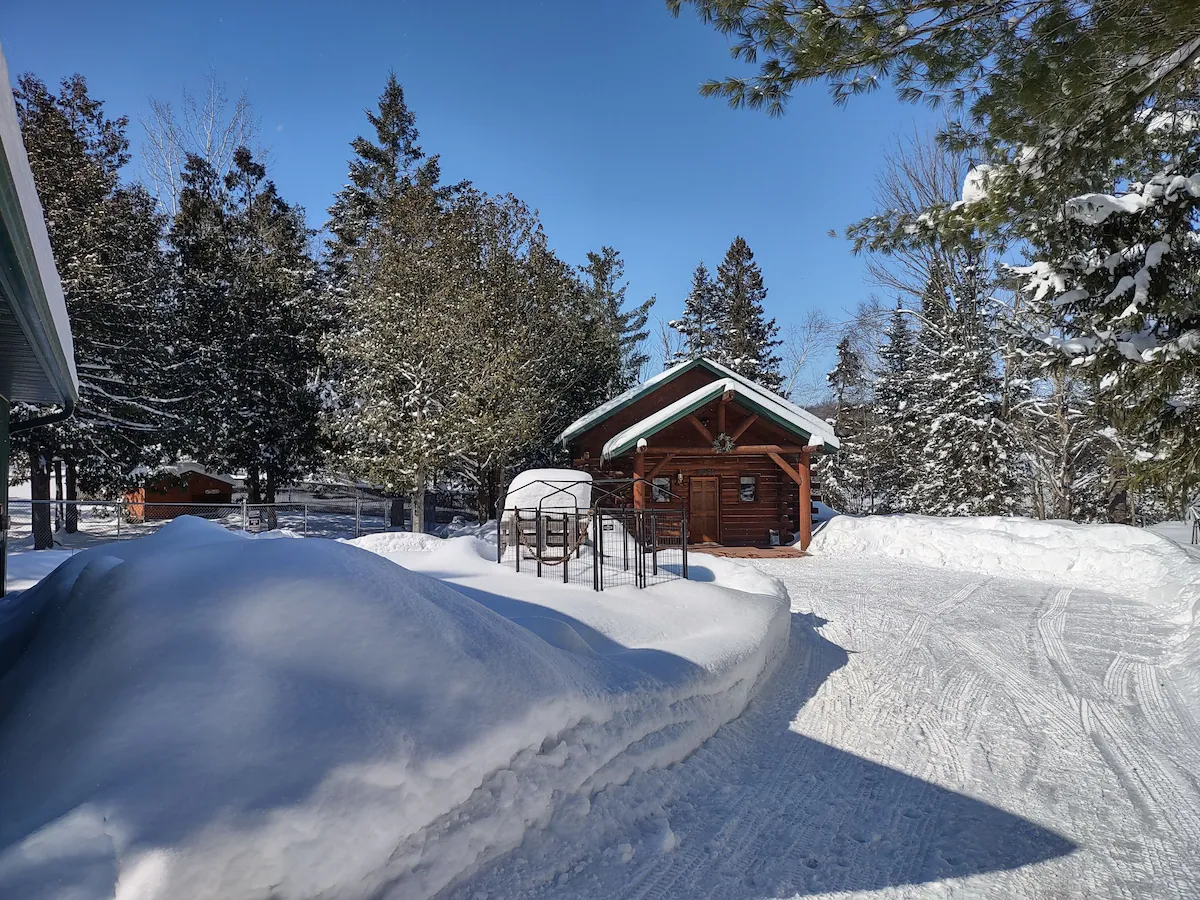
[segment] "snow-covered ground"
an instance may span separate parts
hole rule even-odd
[[[9,679],[0,682],[0,759],[21,778],[0,777],[0,896],[40,896],[25,889],[49,874],[121,879],[119,900],[167,897],[334,897],[431,895],[443,900],[852,897],[1192,898],[1200,892],[1200,731],[1187,687],[1196,628],[1190,614],[1200,563],[1190,551],[1140,531],[1009,520],[876,519],[834,519],[805,559],[755,560],[756,569],[695,555],[693,574],[713,581],[598,593],[507,572],[489,561],[495,546],[402,533],[356,540],[375,557],[324,541],[271,541],[267,553],[234,536],[217,547],[180,549],[164,577],[162,551],[97,574],[57,616],[97,611],[34,647],[30,697],[15,706]],[[224,561],[215,612],[192,613],[195,577],[217,557]],[[141,599],[122,614],[112,598],[154,581],[170,601]],[[792,596],[786,650],[779,634],[782,588]],[[762,671],[770,674],[736,720]]]
[[[1194,546],[1192,542],[1193,528],[1191,523],[1179,520],[1161,522],[1147,527],[1147,530],[1186,546]]]
[[[381,535],[361,542],[411,566],[407,569],[365,549],[327,540],[252,540],[203,520],[181,518],[148,537],[80,551],[32,588],[0,604],[0,897],[150,900],[201,898],[425,897],[521,843],[526,833],[567,817],[583,823],[575,832],[622,833],[652,821],[664,853],[674,844],[669,822],[638,803],[589,818],[590,799],[639,771],[677,763],[738,714],[787,645],[789,615],[780,584],[751,568],[716,560],[706,573],[715,583],[595,592],[503,571],[487,559],[492,548],[469,536],[434,545],[421,535]]]
[[[980,522],[958,522],[960,555],[912,564],[930,540],[928,524],[875,519],[875,533],[837,534],[836,528],[869,529],[849,519],[825,533],[808,560],[756,560],[758,568],[783,580],[793,599],[792,635],[787,657],[749,709],[682,764],[638,775],[590,800],[592,812],[639,802],[671,822],[674,851],[664,854],[654,829],[605,841],[577,840],[574,828],[538,830],[516,851],[449,892],[447,897],[666,898],[749,900],[802,896],[855,897],[1190,898],[1200,894],[1200,730],[1169,676],[1182,627],[1148,588],[1155,575],[1132,567],[1106,591],[1068,585],[1090,575],[1073,565],[1089,542],[1086,533],[1028,534],[1011,549],[1044,572],[1041,580],[967,571],[981,542],[1013,540],[1014,525],[980,536]],[[1057,581],[1045,581],[1048,562],[1036,555],[1059,555]],[[1098,542],[1120,553],[1121,535],[1101,534]],[[1123,538],[1136,548],[1142,536],[1128,528]],[[992,567],[1012,571],[1012,562],[997,555]]]

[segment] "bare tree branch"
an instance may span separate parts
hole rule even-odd
[[[261,148],[256,145],[260,127],[245,91],[232,102],[215,70],[210,70],[206,75],[202,92],[199,97],[184,89],[177,112],[170,102],[154,98],[150,98],[150,113],[140,121],[147,137],[142,156],[142,164],[148,182],[163,211],[172,218],[178,211],[178,200],[181,188],[181,173],[190,153],[205,159],[218,173],[226,173],[232,165],[234,151],[240,146],[250,147],[256,157],[262,158]]]

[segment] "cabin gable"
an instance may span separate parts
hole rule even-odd
[[[574,466],[601,478],[633,478],[633,505],[654,508],[683,504],[689,521],[689,541],[735,545],[764,545],[773,540],[790,543],[798,534],[803,548],[811,537],[812,503],[810,466],[812,457],[836,441],[827,425],[790,402],[710,361],[698,360],[669,371],[588,415],[567,429],[562,437]]]

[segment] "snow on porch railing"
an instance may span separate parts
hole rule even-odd
[[[589,508],[580,508],[568,486],[548,485],[554,498],[548,506],[504,509],[497,521],[497,562],[522,572],[567,583],[590,585],[598,591],[624,584],[642,587],[688,577],[687,524],[684,508],[636,507],[624,503],[637,479],[617,482],[592,482],[599,500],[610,506],[594,502]],[[642,479],[646,491],[652,487]]]

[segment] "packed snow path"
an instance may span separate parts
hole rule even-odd
[[[1191,898],[1200,892],[1200,734],[1161,667],[1171,628],[1149,606],[1109,594],[875,561],[810,558],[756,563],[786,582],[794,602],[791,650],[751,708],[683,763],[596,794],[585,811],[566,810],[507,857],[447,893],[456,900],[518,896],[601,898],[763,898],[821,895],[856,898],[887,888],[887,896],[1111,898]]]

